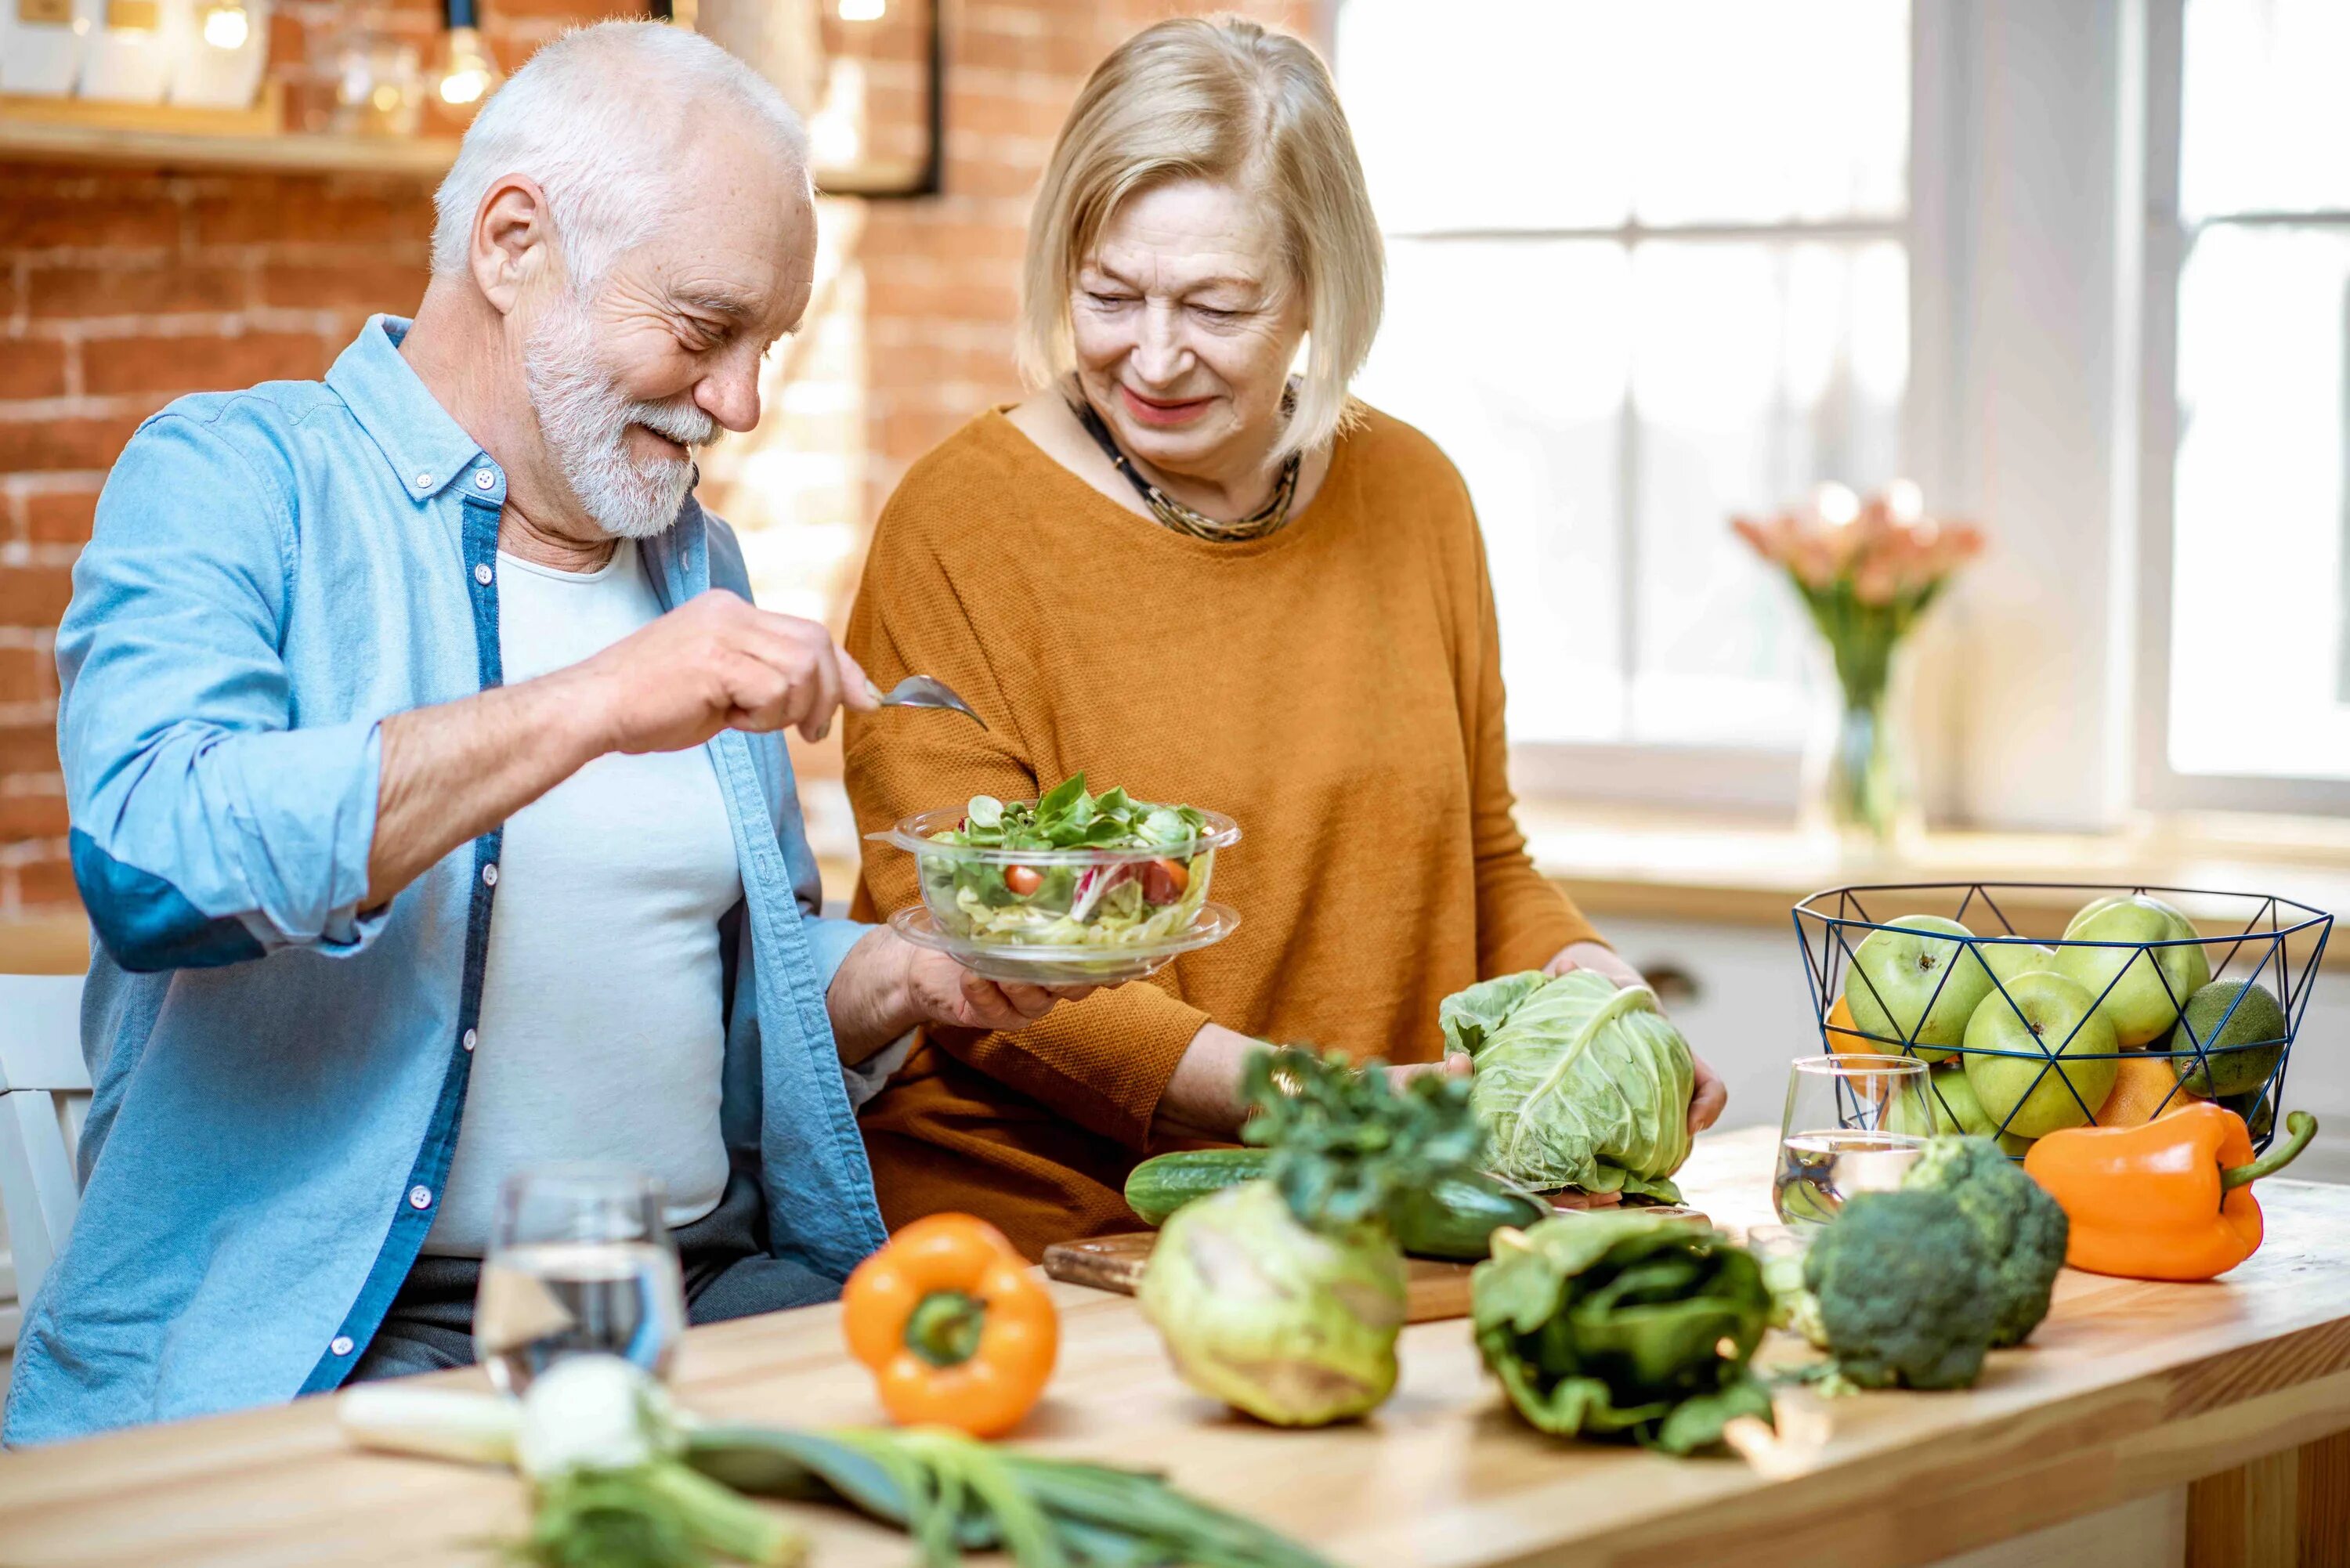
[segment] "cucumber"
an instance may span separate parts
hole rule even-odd
[[[1154,1157],[1135,1167],[1125,1183],[1124,1195],[1131,1210],[1148,1224],[1157,1228],[1187,1202],[1263,1176],[1270,1158],[1269,1151],[1254,1147],[1178,1152]]]
[[[1526,1227],[1547,1216],[1550,1210],[1543,1201],[1482,1172],[1451,1178],[1408,1195],[1396,1220],[1397,1241],[1408,1254],[1438,1259],[1474,1261],[1487,1256],[1491,1232],[1502,1226]],[[1157,1226],[1188,1202],[1264,1175],[1270,1151],[1252,1148],[1175,1152],[1146,1160],[1132,1170],[1124,1188],[1128,1205],[1147,1223]]]
[[[1504,1225],[1523,1229],[1550,1215],[1550,1205],[1492,1176],[1479,1172],[1447,1179],[1408,1193],[1395,1220],[1396,1237],[1407,1254],[1435,1259],[1480,1262],[1489,1255],[1491,1233]]]

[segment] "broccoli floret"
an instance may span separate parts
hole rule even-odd
[[[1970,1386],[1980,1371],[1992,1332],[1993,1268],[1973,1225],[1954,1197],[1944,1191],[1862,1192],[1846,1200],[1834,1222],[1810,1245],[1804,1281],[1816,1298],[1828,1345],[1846,1377],[1863,1387],[1887,1387],[1898,1383],[1922,1390]]]
[[[2054,1199],[1989,1138],[1946,1137],[1932,1139],[1902,1184],[1907,1190],[1943,1190],[1955,1199],[1977,1231],[1993,1270],[1993,1348],[2022,1344],[2047,1314],[2054,1280],[2064,1262],[2069,1237],[2067,1215]]]

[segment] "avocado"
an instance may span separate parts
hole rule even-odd
[[[2272,993],[2254,981],[2220,980],[2199,988],[2189,1000],[2180,1023],[2170,1037],[2171,1064],[2180,1084],[2196,1096],[2221,1099],[2259,1090],[2271,1078],[2282,1056],[2288,1030],[2284,1012]]]
[[[2273,1099],[2263,1090],[2255,1090],[2227,1097],[2220,1102],[2224,1107],[2236,1113],[2245,1121],[2250,1137],[2256,1147],[2273,1133],[2275,1118]]]

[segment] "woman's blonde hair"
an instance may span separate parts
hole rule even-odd
[[[1155,24],[1122,44],[1093,72],[1061,130],[1032,212],[1023,273],[1019,362],[1024,374],[1041,387],[1066,374],[1073,362],[1069,306],[1078,267],[1123,200],[1155,185],[1189,178],[1224,182],[1265,199],[1282,224],[1282,252],[1293,283],[1305,293],[1309,349],[1298,400],[1275,458],[1326,443],[1353,417],[1347,388],[1367,354],[1383,310],[1384,253],[1353,140],[1327,68],[1306,43],[1247,20],[1181,18]]]

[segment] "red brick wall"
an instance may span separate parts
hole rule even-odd
[[[0,166],[0,918],[72,904],[65,854],[67,819],[55,749],[54,631],[106,469],[138,421],[179,393],[320,373],[370,311],[411,309],[423,288],[430,193],[413,182]],[[1306,31],[1313,0],[1253,0],[1226,5],[1146,0],[947,0],[948,122],[943,194],[917,201],[827,202],[824,223],[840,252],[836,286],[816,307],[845,352],[811,355],[794,377],[837,381],[848,421],[794,420],[772,388],[769,424],[748,442],[838,451],[852,479],[838,506],[861,528],[908,464],[984,404],[1018,394],[1010,357],[1017,267],[1029,194],[1067,105],[1094,63],[1132,30],[1165,14],[1232,9]],[[509,70],[568,18],[604,9],[577,0],[489,0],[492,42]],[[274,22],[276,57],[298,60],[306,36],[344,26],[348,13],[320,0],[291,0]],[[379,25],[429,45],[438,5],[405,0],[373,12]],[[749,470],[716,500],[726,512],[795,514],[804,497],[748,494]],[[856,570],[853,550],[816,572],[821,607],[837,614]],[[294,73],[296,113],[317,88]]]
[[[111,461],[140,419],[182,392],[319,375],[371,308],[411,308],[421,292],[431,206],[414,184],[16,167],[0,169],[0,918],[74,899],[63,853],[67,819],[54,744],[53,629],[69,595],[69,566],[89,531],[93,504]]]

